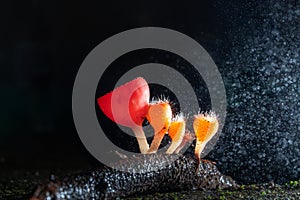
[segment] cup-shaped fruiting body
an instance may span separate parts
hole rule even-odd
[[[133,131],[138,141],[141,153],[146,153],[149,148],[145,135],[142,128],[142,124],[148,111],[150,94],[149,88],[148,84],[143,78],[139,77],[115,89],[109,93],[97,99],[98,104],[101,109],[106,116],[116,123],[125,126],[130,127]]]
[[[201,153],[203,150],[208,141],[217,133],[219,127],[219,123],[216,115],[212,112],[208,113],[202,113],[194,116],[195,118],[193,124],[193,126],[196,138],[196,142],[195,153],[196,157],[200,159]]]
[[[185,119],[182,114],[180,114],[173,118],[169,128],[168,133],[172,140],[172,142],[166,153],[169,154],[170,154],[174,153],[177,148],[179,147],[183,140],[185,134],[186,124]]]
[[[156,153],[162,140],[164,136],[168,130],[171,123],[172,117],[172,112],[171,107],[168,101],[166,100],[164,101],[160,100],[152,103],[150,103],[148,113],[146,117],[149,122],[153,128],[154,130],[154,137],[150,146],[148,153]]]

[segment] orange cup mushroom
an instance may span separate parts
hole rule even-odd
[[[120,125],[128,127],[132,129],[137,139],[139,146],[140,152],[143,154],[147,153],[149,146],[143,130],[142,125],[149,108],[149,103],[150,93],[148,84],[143,78],[139,77],[115,89],[109,93],[97,99],[98,104],[101,109],[106,116],[114,122]]]
[[[156,153],[162,140],[164,136],[168,130],[171,123],[172,116],[172,112],[171,107],[168,101],[163,101],[159,100],[159,101],[152,103],[150,103],[148,112],[146,117],[149,122],[153,128],[154,130],[154,137],[150,146],[148,153]]]
[[[183,116],[184,115],[178,115],[174,118],[173,118],[171,123],[169,129],[168,133],[172,140],[172,142],[168,149],[166,153],[169,154],[171,154],[175,152],[178,147],[182,144],[183,139],[185,135],[186,124],[185,119]]]
[[[204,148],[208,141],[210,141],[212,138],[217,132],[219,127],[219,123],[216,115],[212,112],[209,113],[194,115],[195,118],[193,124],[193,126],[196,138],[196,142],[195,153],[196,157],[200,160],[201,154]]]

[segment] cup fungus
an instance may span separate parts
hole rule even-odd
[[[168,154],[172,154],[178,148],[182,142],[185,134],[186,123],[184,118],[182,115],[178,115],[174,118],[173,118],[171,123],[169,129],[168,133],[172,140],[172,142],[166,153]]]
[[[166,152],[167,154],[178,153],[183,147],[187,143],[194,139],[186,130],[186,123],[184,118],[182,115],[176,116],[172,121],[172,110],[168,100],[160,100],[150,103],[149,104],[150,93],[148,83],[143,78],[139,77],[117,88],[105,95],[97,99],[98,105],[106,116],[114,122],[132,129],[137,139],[141,154],[152,153],[156,153],[165,134],[168,132],[172,140],[172,143]],[[195,115],[193,126],[195,132],[196,140],[195,155],[200,161],[201,154],[206,144],[217,132],[219,127],[219,123],[216,115],[212,112],[208,113]],[[146,117],[154,130],[154,137],[149,149],[149,146],[142,127],[142,123]]]
[[[194,115],[195,118],[193,124],[193,126],[196,138],[196,142],[195,153],[196,156],[200,161],[201,153],[203,150],[208,141],[217,133],[219,127],[219,123],[216,115],[212,112],[209,113]]]
[[[117,88],[103,96],[97,99],[98,104],[101,109],[106,116],[114,122],[121,125],[131,128],[135,135],[139,144],[140,152],[144,154],[148,151],[149,147],[142,126],[143,122],[147,113],[148,113],[150,93],[148,84],[143,78],[139,77]]]
[[[148,153],[156,153],[162,140],[164,136],[168,130],[171,123],[172,116],[172,112],[171,107],[168,101],[164,101],[160,100],[159,101],[151,103],[149,106],[149,108],[147,116],[146,116],[149,122],[153,128],[154,130],[154,137],[150,146]]]

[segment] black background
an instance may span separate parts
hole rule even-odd
[[[72,89],[77,71],[85,57],[94,47],[110,36],[132,28],[151,26],[163,27],[177,30],[197,39],[201,38],[205,45],[213,49],[217,40],[216,35],[222,36],[224,32],[221,26],[223,22],[217,22],[215,2],[207,1],[176,2],[166,1],[157,2],[153,1],[123,1],[116,2],[88,1],[11,1],[2,6],[2,17],[0,61],[1,67],[1,124],[0,128],[1,158],[1,167],[14,168],[34,168],[42,166],[46,167],[63,167],[69,165],[64,159],[70,160],[71,166],[81,165],[80,159],[84,159],[84,163],[96,162],[86,151],[78,138],[73,121],[71,107]],[[128,62],[133,61],[132,59],[127,59]],[[140,62],[147,62],[147,58],[146,59]]]

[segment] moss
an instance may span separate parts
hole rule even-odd
[[[290,181],[290,186],[293,187],[298,187],[296,186],[300,185],[300,180],[298,181]]]
[[[283,184],[288,188],[300,188],[300,180],[296,180],[294,181],[288,181],[290,182]]]
[[[250,187],[255,190],[259,188],[258,187],[256,184],[251,184]]]
[[[225,200],[227,198],[223,195],[218,198],[221,200]]]
[[[240,187],[243,191],[245,189],[245,185],[241,185]]]

